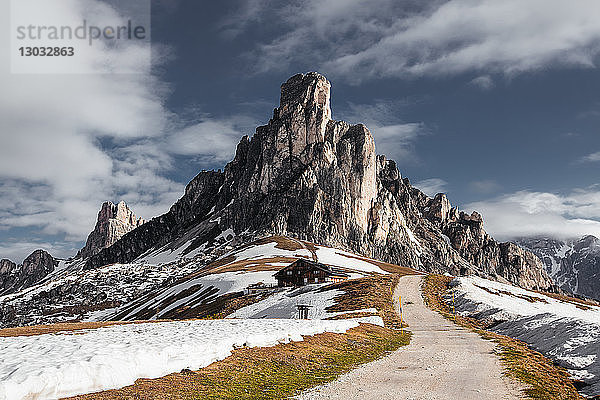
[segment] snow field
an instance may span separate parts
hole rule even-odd
[[[567,369],[574,378],[583,380],[588,386],[581,391],[590,396],[600,395],[600,307],[592,306],[578,307],[572,303],[562,301],[540,294],[512,286],[476,277],[463,277],[455,279],[456,308],[459,313],[481,319],[500,322],[491,329],[499,333],[521,340]]]
[[[459,284],[456,289],[464,298],[478,304],[479,309],[495,309],[504,310],[509,318],[515,318],[549,313],[554,316],[572,318],[591,323],[600,324],[600,307],[589,306],[588,309],[582,309],[571,303],[562,301],[534,292],[513,286],[496,282],[473,276],[474,277],[462,277],[455,279]],[[535,301],[530,301],[522,297],[530,297]],[[507,292],[513,295],[509,295],[500,292]]]
[[[309,305],[308,318],[313,319],[323,319],[334,316],[351,312],[366,312],[377,313],[377,309],[373,308],[340,312],[329,312],[325,309],[336,304],[335,297],[344,293],[339,290],[331,290],[320,292],[319,289],[328,284],[314,284],[296,288],[288,288],[274,294],[262,300],[239,309],[226,318],[261,319],[271,319],[275,318],[294,319],[298,319],[298,313],[296,305]],[[371,318],[370,322],[383,327],[383,321],[379,316],[367,317]]]
[[[139,378],[157,378],[186,368],[196,370],[229,356],[234,348],[243,346],[254,347],[267,347],[286,342],[303,340],[303,336],[328,332],[343,333],[362,322],[377,323],[375,319],[342,320],[282,320],[278,319],[258,320],[206,320],[132,324],[107,327],[93,330],[24,337],[0,338],[0,346],[3,350],[0,362],[0,400],[37,399],[52,399],[97,391],[123,387],[132,384]]]
[[[203,276],[185,281],[179,284],[169,287],[153,298],[141,304],[127,314],[124,319],[134,318],[139,311],[146,309],[153,309],[189,288],[196,286],[200,286],[203,288],[195,291],[188,296],[178,300],[174,300],[166,307],[161,309],[159,313],[155,315],[153,319],[157,319],[173,309],[185,304],[191,306],[196,305],[196,297],[206,288],[213,287],[219,290],[212,297],[216,297],[224,294],[243,291],[248,285],[260,282],[267,284],[275,284],[277,280],[273,277],[274,271],[260,271],[258,272],[228,272]],[[205,296],[197,299],[199,301],[206,301]]]
[[[334,313],[329,313],[324,309],[335,304],[335,297],[343,293],[338,290],[332,290],[321,292],[317,290],[328,284],[315,284],[292,289],[286,289],[283,291],[273,294],[265,299],[242,308],[227,317],[230,318],[247,318],[251,319],[262,318],[282,318],[291,319],[298,318],[298,313],[296,305],[300,304],[312,306],[309,310],[309,318],[314,319],[322,319],[336,314]]]

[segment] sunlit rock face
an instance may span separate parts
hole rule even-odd
[[[376,153],[373,136],[366,126],[332,120],[330,107],[331,85],[324,76],[314,72],[295,75],[281,86],[281,101],[267,125],[258,127],[253,137],[244,136],[237,147],[234,159],[221,171],[203,171],[188,184],[185,194],[167,213],[144,224],[88,260],[87,269],[114,262],[127,262],[152,248],[186,240],[193,241],[190,249],[208,243],[229,229],[238,234],[245,232],[287,235],[334,247],[342,248],[371,257],[426,271],[460,274],[476,274],[489,278],[513,283],[529,288],[549,289],[552,283],[538,258],[514,245],[497,243],[483,228],[483,217],[477,213],[466,214],[453,207],[443,193],[430,198],[411,185],[408,179],[402,177],[394,161]]]
[[[117,204],[110,202],[103,203],[98,215],[97,221],[94,229],[88,236],[85,246],[79,251],[78,256],[86,258],[95,254],[101,250],[112,245],[127,233],[141,225],[145,222],[142,218],[137,218],[124,201],[122,201]]]

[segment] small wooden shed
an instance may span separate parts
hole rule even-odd
[[[274,275],[278,282],[278,287],[297,286],[302,286],[307,284],[333,282],[337,282],[345,280],[349,278],[349,274],[338,268],[316,262],[306,259],[300,258],[278,272]]]

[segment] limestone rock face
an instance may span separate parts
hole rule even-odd
[[[41,280],[54,270],[59,263],[50,254],[40,249],[35,251],[31,254],[19,265],[9,260],[5,259],[0,260],[0,295],[6,295],[26,288],[33,285]]]
[[[127,262],[155,246],[195,237],[197,246],[230,228],[236,233],[248,232],[287,235],[321,244],[345,249],[371,257],[422,270],[458,274],[474,273],[489,278],[507,281],[529,288],[549,289],[553,285],[537,258],[531,254],[496,242],[483,230],[483,217],[477,213],[466,214],[453,207],[443,193],[430,198],[411,185],[408,179],[402,177],[394,162],[376,154],[374,138],[363,124],[354,125],[331,119],[330,98],[331,86],[325,77],[316,73],[295,75],[281,86],[281,102],[267,125],[258,127],[252,138],[243,137],[238,145],[234,159],[222,171],[202,172],[189,184],[185,194],[168,213],[147,223],[89,260],[88,268],[111,262]]]
[[[330,85],[324,77],[315,73],[296,75],[282,85],[280,107],[274,111],[273,117],[266,126],[259,127],[251,140],[244,138],[235,158],[235,168],[225,167],[226,179],[224,185],[229,196],[235,202],[223,212],[223,220],[237,232],[247,230],[267,230],[341,245],[346,242],[346,238],[360,235],[369,222],[373,199],[377,196],[377,162],[373,137],[364,125],[351,126],[347,123],[330,119]]]
[[[109,247],[126,234],[136,228],[142,225],[145,221],[141,218],[136,218],[135,214],[130,210],[123,200],[116,205],[111,202],[107,202],[103,203],[98,215],[97,221],[94,229],[87,238],[86,244],[79,252],[77,256],[85,258],[89,257],[97,253],[104,248]]]

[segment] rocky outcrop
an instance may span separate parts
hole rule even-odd
[[[50,254],[40,249],[35,251],[31,254],[19,265],[9,260],[5,259],[0,260],[0,295],[10,294],[31,286],[37,283],[43,279],[57,267],[58,263]]]
[[[537,255],[542,261],[551,277],[561,289],[568,293],[600,300],[600,240],[594,236],[589,235],[578,239],[562,240],[546,237],[521,238],[515,242]]]
[[[209,242],[221,232],[231,228],[235,233],[250,232],[287,235],[335,247],[344,248],[367,256],[423,270],[459,274],[475,273],[485,277],[507,281],[529,288],[549,289],[552,283],[536,257],[519,249],[496,242],[483,230],[483,219],[478,213],[466,214],[451,206],[445,194],[430,198],[411,185],[408,179],[402,177],[394,162],[376,154],[374,139],[366,126],[331,120],[330,83],[317,73],[295,75],[281,86],[281,102],[267,125],[258,127],[252,138],[243,137],[237,147],[235,158],[221,171],[203,172],[189,184],[185,194],[168,213],[127,234],[114,245],[102,251],[88,261],[89,268],[111,262],[130,261],[149,249],[170,242],[196,238],[195,245]]]
[[[415,196],[422,201],[418,206],[426,218],[438,229],[452,247],[469,265],[459,271],[461,275],[474,273],[500,280],[505,280],[523,287],[532,288],[551,288],[554,284],[548,277],[541,261],[538,257],[531,253],[510,242],[500,243],[494,240],[483,228],[483,218],[476,210],[470,214],[459,211],[457,207],[452,207],[445,194],[439,193],[432,200],[422,196]]]
[[[220,171],[202,171],[187,185],[184,195],[172,206],[168,212],[147,222],[128,233],[110,247],[103,249],[88,259],[86,265],[86,269],[117,262],[130,262],[150,249],[170,244],[174,249],[181,242],[184,235],[194,237],[193,247],[213,239],[221,233],[217,221],[205,220],[214,210],[219,197],[219,193],[225,175]]]
[[[98,214],[97,221],[94,229],[88,236],[85,246],[78,252],[77,257],[87,258],[97,253],[101,250],[112,245],[127,233],[142,225],[145,221],[141,218],[136,218],[135,214],[130,210],[123,200],[116,205],[111,202],[104,202]]]

